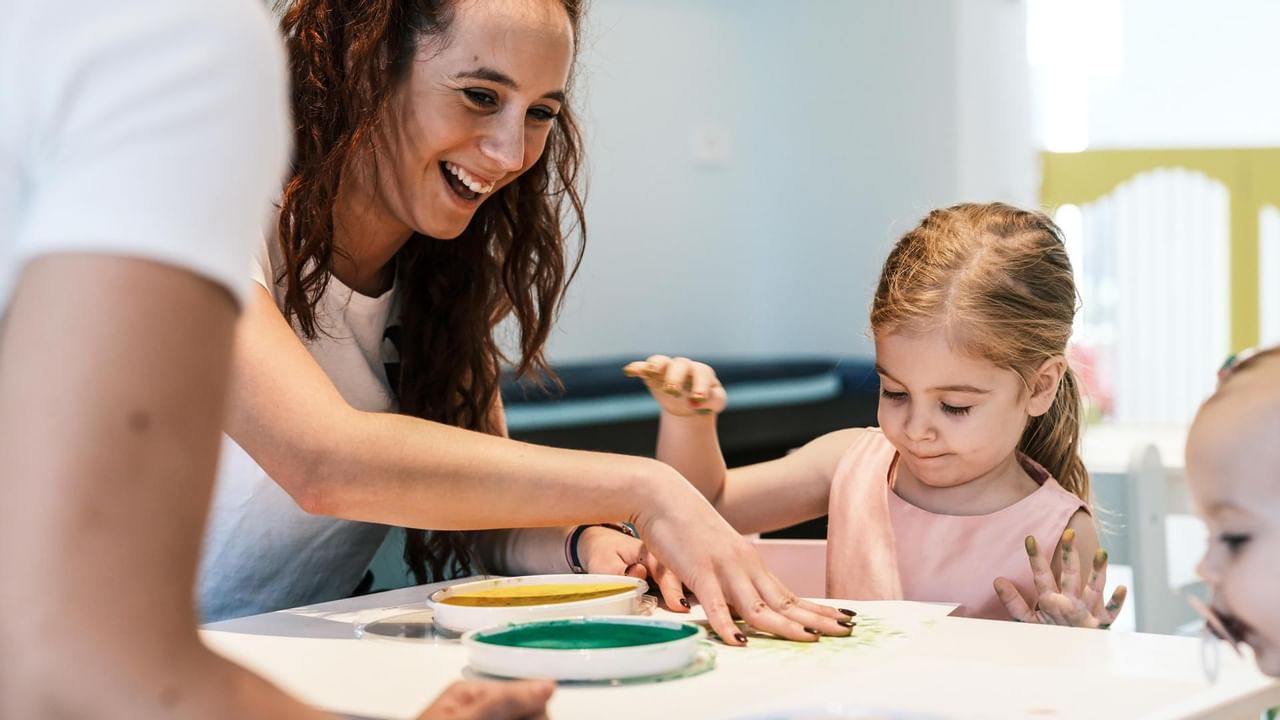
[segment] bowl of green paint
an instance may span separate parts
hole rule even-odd
[[[631,577],[593,574],[550,574],[488,579],[461,583],[431,593],[427,604],[432,608],[435,624],[447,630],[459,633],[509,622],[602,615],[632,615],[640,613],[643,605],[642,597],[648,588],[647,581]]]
[[[694,624],[643,617],[582,617],[512,623],[468,632],[461,637],[472,668],[484,674],[510,678],[545,678],[567,681],[599,681],[663,675],[678,671],[692,664],[707,631]]]

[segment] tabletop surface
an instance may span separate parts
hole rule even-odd
[[[948,606],[906,602],[822,601],[856,609],[860,623],[852,639],[825,638],[816,644],[796,644],[755,636],[744,649],[714,644],[715,668],[704,674],[666,682],[610,687],[561,686],[549,705],[552,718],[809,718],[864,717],[854,710],[875,709],[884,718],[1255,718],[1265,707],[1280,706],[1280,684],[1258,673],[1249,657],[1239,658],[1222,646],[1218,678],[1212,684],[1203,673],[1201,640],[1194,638],[1064,628],[948,617]],[[464,650],[456,640],[407,640],[355,636],[356,624],[416,609],[438,585],[422,586],[215,623],[202,629],[202,638],[214,650],[258,672],[305,701],[333,711],[374,718],[413,718],[450,682],[471,675]],[[654,616],[702,619],[696,607],[692,616],[654,610]]]

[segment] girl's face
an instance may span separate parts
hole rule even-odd
[[[1047,412],[1057,388],[1056,363],[1047,363],[1046,389],[1034,394],[1028,393],[1019,374],[952,348],[943,329],[924,333],[898,332],[876,337],[876,359],[882,387],[877,419],[888,440],[893,444],[913,476],[929,487],[954,487],[982,477],[1007,460],[1015,450],[1029,417]]]
[[[1248,382],[1244,373],[1201,409],[1191,429],[1186,450],[1187,473],[1192,499],[1210,531],[1209,547],[1197,570],[1213,591],[1215,607],[1232,633],[1252,647],[1261,671],[1280,677],[1280,571],[1276,570],[1280,552],[1280,422],[1280,401],[1276,401],[1275,388],[1260,387]]]
[[[549,0],[459,0],[447,40],[429,38],[423,41],[412,67],[390,102],[386,141],[380,142],[374,158],[378,181],[368,192],[376,208],[407,229],[438,239],[453,239],[465,230],[480,205],[539,161],[561,106],[574,51],[571,22],[560,3]]]

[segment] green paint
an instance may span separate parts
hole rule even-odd
[[[619,648],[649,645],[675,641],[697,635],[697,628],[688,624],[667,625],[615,622],[596,620],[570,619],[516,625],[494,632],[475,635],[475,641],[496,645],[521,648],[580,650]]]

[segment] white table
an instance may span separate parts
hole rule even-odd
[[[862,647],[823,641],[817,649],[754,639],[746,649],[717,647],[717,668],[703,675],[664,683],[615,687],[559,687],[550,704],[552,718],[735,718],[781,708],[838,704],[900,709],[952,718],[1254,718],[1266,707],[1280,706],[1280,684],[1258,673],[1249,659],[1240,660],[1223,648],[1219,678],[1211,685],[1201,671],[1199,640],[1190,638],[1074,629],[946,617],[909,624],[907,635]],[[373,717],[412,718],[448,683],[464,675],[465,653],[454,641],[419,641],[355,638],[352,622],[373,618],[383,608],[421,602],[435,586],[423,586],[217,623],[202,630],[204,641],[216,651],[251,668],[307,702],[335,711]],[[865,617],[937,612],[922,603],[848,603]]]

